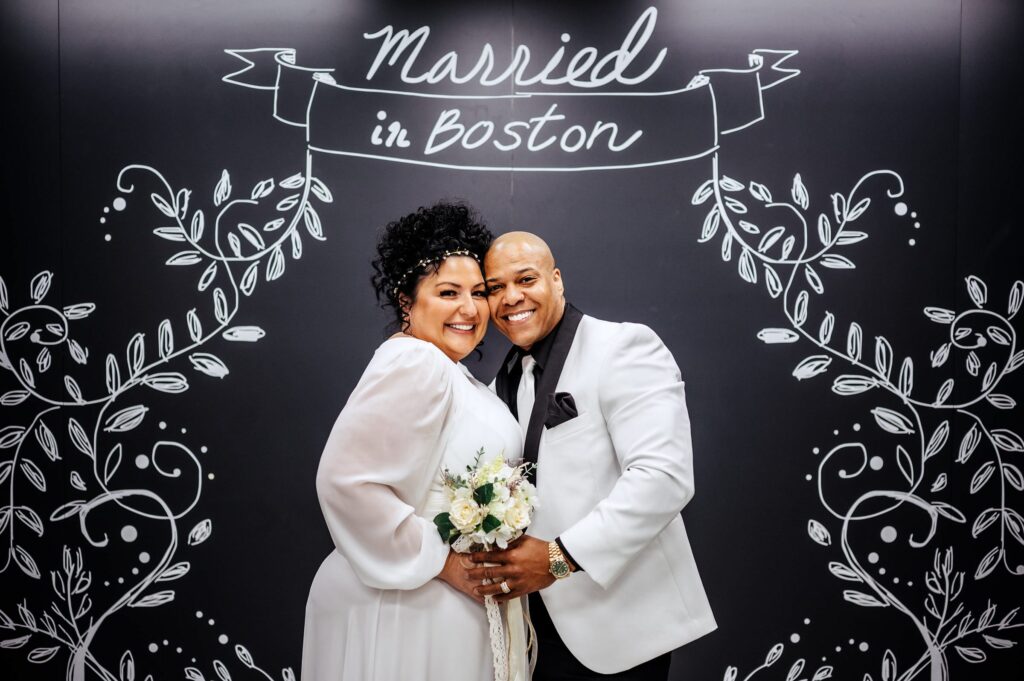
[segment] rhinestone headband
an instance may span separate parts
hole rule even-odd
[[[396,284],[392,289],[394,297],[398,297],[400,287],[404,284],[408,277],[418,270],[443,261],[450,257],[457,256],[464,256],[471,257],[479,263],[479,257],[474,253],[468,250],[463,249],[459,250],[446,251],[439,255],[433,258],[422,259],[404,273],[398,280]]]

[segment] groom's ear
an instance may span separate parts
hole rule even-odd
[[[564,284],[561,273],[559,268],[555,267],[552,272],[552,280],[555,286],[555,290],[557,291],[560,296],[564,297]]]

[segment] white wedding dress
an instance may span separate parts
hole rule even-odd
[[[460,364],[454,363],[433,344],[401,335],[385,341],[376,352],[336,422],[323,452],[317,477],[318,497],[336,548],[324,561],[313,580],[306,608],[301,681],[487,681],[494,672],[485,607],[436,578],[450,552],[432,521],[443,501],[440,473],[443,467],[462,472],[483,447],[486,460],[501,453],[509,460],[521,458],[522,431],[503,403]],[[512,660],[512,668],[524,669],[524,660]]]

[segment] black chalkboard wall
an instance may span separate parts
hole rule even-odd
[[[298,675],[306,589],[330,545],[312,485],[322,443],[386,324],[368,285],[370,255],[379,225],[441,197],[463,197],[498,231],[528,228],[550,240],[576,306],[598,317],[647,323],[667,341],[685,374],[693,425],[698,494],[683,513],[720,629],[675,653],[675,679],[1020,679],[1024,541],[1021,313],[1024,239],[1015,205],[1020,186],[1024,9],[1015,0],[560,2],[398,2],[327,0],[138,3],[127,0],[6,0],[0,10],[6,79],[0,325],[0,661],[4,679],[291,679]],[[473,372],[490,377],[506,345],[492,332]]]

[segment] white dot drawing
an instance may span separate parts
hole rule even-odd
[[[908,211],[908,207],[905,202],[899,201],[894,206],[894,210],[897,216],[905,216]]]
[[[113,209],[117,211],[123,211],[126,207],[126,200],[122,197],[118,197],[113,200],[112,205]]]

